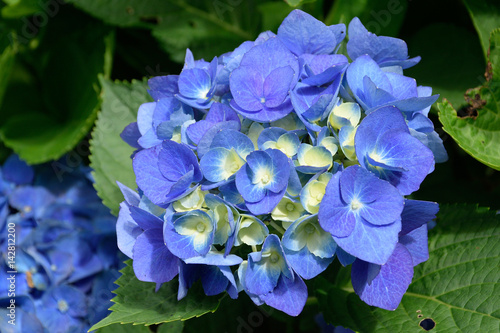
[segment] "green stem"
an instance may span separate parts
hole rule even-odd
[[[317,297],[311,296],[312,297],[308,297],[306,301],[306,306],[314,305],[318,304],[318,300]]]
[[[274,220],[270,220],[269,223],[274,228],[279,232],[282,234],[286,233],[285,232],[285,229],[284,229],[280,226],[277,224],[276,223]]]

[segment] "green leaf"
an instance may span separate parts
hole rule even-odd
[[[125,325],[119,324],[114,324],[99,329],[95,332],[98,333],[151,333],[151,331],[148,327],[141,325],[135,325],[129,324]]]
[[[7,85],[13,66],[16,52],[13,46],[10,45],[5,48],[0,56],[0,105],[1,107],[3,98]]]
[[[2,119],[0,127],[0,137],[6,146],[14,150],[22,159],[31,164],[41,163],[58,158],[73,148],[88,132],[92,126],[96,117],[99,104],[98,74],[109,74],[109,66],[106,61],[113,48],[113,34],[99,22],[91,21],[80,13],[73,14],[62,13],[53,18],[49,23],[40,47],[34,51],[24,54],[17,64],[9,82],[0,111]],[[65,35],[59,32],[65,30]]]
[[[481,162],[497,170],[500,170],[500,52],[500,29],[496,29],[491,35],[490,54],[490,61],[487,65],[491,66],[491,71],[487,71],[487,80],[483,86],[467,91],[466,97],[471,104],[461,112],[459,116],[454,108],[448,101],[438,104],[439,114],[439,119],[443,125],[443,129],[457,142],[459,146],[472,156]]]
[[[490,33],[494,30],[500,27],[500,6],[498,5],[498,1],[492,0],[484,0],[480,1],[472,0],[463,0],[464,3],[468,10],[481,41],[485,59],[488,58],[487,54],[489,46]]]
[[[24,16],[32,15],[38,12],[42,12],[43,8],[40,6],[44,3],[36,0],[18,0],[20,1],[11,2],[9,1],[8,5],[1,10],[1,14],[3,18],[10,19],[15,19],[20,18]]]
[[[130,157],[134,150],[118,136],[128,124],[136,121],[138,108],[141,104],[152,101],[147,92],[147,85],[146,81],[119,82],[119,81],[112,82],[101,77],[100,81],[102,86],[102,110],[99,114],[92,136],[90,151],[91,166],[94,170],[93,175],[95,182],[94,186],[103,202],[110,209],[113,214],[117,215],[119,208],[119,203],[123,201],[123,197],[116,183],[118,181],[131,188],[136,189],[135,177],[132,167],[132,161]]]
[[[368,30],[378,35],[393,36],[397,36],[403,22],[408,5],[407,1],[389,0],[377,0],[373,1],[365,0],[336,0],[333,5],[325,20],[325,24],[329,25],[333,24],[344,23],[347,27],[353,17],[358,17]]]
[[[115,304],[111,307],[112,313],[107,317],[92,327],[91,330],[101,328],[113,324],[120,323],[125,324],[130,323],[148,325],[164,323],[182,320],[187,320],[194,317],[198,317],[209,312],[215,312],[220,302],[219,298],[214,296],[210,297],[205,295],[201,288],[194,287],[190,288],[187,296],[178,302],[177,297],[177,293],[178,285],[176,280],[163,284],[159,290],[155,293],[155,284],[153,283],[139,281],[135,276],[132,266],[132,261],[128,259],[126,268],[121,271],[122,275],[115,283],[119,286],[114,292],[116,295],[112,300]]]
[[[277,31],[282,22],[286,17],[293,9],[289,6],[283,2],[267,2],[258,6],[258,9],[262,16],[262,30],[265,31],[269,30],[272,31]]]
[[[285,1],[288,5],[293,7],[297,7],[301,5],[307,3],[314,2],[317,0],[285,0]]]
[[[140,27],[152,29],[153,35],[157,39],[164,50],[171,55],[172,59],[178,62],[183,62],[186,48],[189,47],[197,58],[211,59],[216,56],[232,50],[244,41],[254,39],[260,31],[260,16],[255,6],[263,0],[253,2],[241,1],[211,0],[199,0],[190,2],[179,0],[135,0],[119,1],[71,0],[75,6],[108,23],[123,27]]]
[[[182,333],[184,328],[184,322],[182,321],[173,321],[175,322],[170,322],[161,324],[158,328],[157,333]]]
[[[423,332],[418,323],[428,318],[435,322],[436,332],[497,332],[500,328],[500,298],[497,297],[500,292],[500,272],[498,268],[500,264],[500,216],[486,208],[481,208],[471,205],[446,205],[441,207],[435,228],[429,232],[429,260],[415,267],[413,280],[399,307],[394,312],[368,306],[351,289],[341,288],[324,279],[318,279],[316,293],[326,320],[332,324],[345,326],[360,332]]]
[[[481,53],[479,40],[475,34],[464,28],[452,24],[436,23],[420,29],[408,41],[409,52],[413,55],[418,55],[423,58],[419,64],[405,71],[405,75],[416,78],[418,84],[433,87],[433,94],[440,94],[440,98],[445,98],[457,108],[465,104],[464,94],[467,89],[480,83],[479,79],[483,78],[485,63]]]

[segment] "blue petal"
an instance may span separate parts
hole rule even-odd
[[[355,199],[363,205],[359,209],[358,214],[367,221],[375,225],[382,225],[389,224],[400,218],[404,205],[404,199],[395,187],[384,181],[374,176],[373,174],[357,165],[346,168],[342,173],[340,180],[342,198],[349,204]]]
[[[219,294],[225,291],[229,283],[227,278],[221,271],[217,266],[205,266],[202,271],[201,280],[204,291],[207,296],[211,296]]]
[[[134,148],[138,148],[142,147],[138,144],[138,141],[141,136],[141,134],[137,125],[137,122],[133,122],[126,126],[122,132],[120,134],[121,139]]]
[[[279,138],[288,132],[285,129],[277,127],[268,127],[263,130],[260,134],[258,138],[257,143],[260,149],[264,150],[263,147],[264,143],[270,141],[277,142]]]
[[[352,264],[356,259],[355,257],[346,252],[340,247],[338,246],[336,250],[336,255],[339,260],[340,263],[345,267]]]
[[[154,100],[159,100],[166,97],[171,97],[178,93],[178,75],[168,75],[166,76],[157,76],[152,78],[148,80],[148,84],[150,88],[149,93]]]
[[[291,316],[298,316],[302,311],[305,305],[308,295],[307,286],[299,275],[295,275],[293,279],[282,276],[280,278],[275,289],[270,293],[258,296],[268,305],[281,311],[282,311]]]
[[[355,228],[356,221],[354,215],[347,204],[342,198],[341,194],[340,179],[342,173],[338,172],[333,175],[325,190],[325,194],[319,207],[318,217],[321,227],[326,231],[330,232],[333,236],[340,237],[346,237],[350,235]]]
[[[211,145],[211,149],[220,147],[228,149],[234,148],[237,153],[241,157],[245,159],[250,152],[254,151],[254,146],[251,140],[244,134],[236,130],[229,129],[223,130],[216,134],[212,141]]]
[[[239,257],[233,254],[225,256],[222,253],[210,252],[203,256],[194,257],[183,260],[188,264],[199,264],[219,266],[228,266],[239,265],[243,260]]]
[[[252,182],[254,175],[249,165],[245,164],[236,174],[236,186],[238,191],[246,202],[259,202],[265,197],[266,193],[266,189],[263,187],[257,186]],[[250,157],[253,153],[249,155]]]
[[[161,205],[165,203],[165,197],[175,182],[166,179],[160,171],[158,165],[158,160],[159,146],[157,147],[142,150],[136,154],[133,160],[133,167],[136,178],[137,185],[152,202],[158,205]]]
[[[295,73],[289,65],[285,67],[280,67],[273,70],[265,79],[263,87],[263,95],[265,99],[265,105],[270,108],[277,107],[282,104],[285,99],[286,98],[291,87],[288,83],[292,83]]]
[[[391,255],[398,241],[398,234],[401,229],[401,222],[398,220],[391,224],[382,226],[374,226],[369,223],[364,221],[361,219],[357,219],[354,229],[350,235],[346,237],[334,237],[335,242],[346,252],[362,260],[381,265],[385,264]]]
[[[158,163],[159,169],[165,178],[171,181],[177,181],[189,171],[192,167],[194,171],[193,180],[196,181],[200,181],[202,177],[197,158],[193,151],[186,146],[170,140],[163,142],[162,147],[158,155]]]
[[[413,266],[417,265],[428,260],[429,258],[428,243],[428,239],[427,235],[428,233],[428,229],[427,225],[423,225],[400,237],[399,242],[406,247],[406,248],[410,253],[412,258]]]
[[[267,214],[271,213],[281,200],[286,192],[286,186],[281,192],[275,193],[267,190],[263,199],[257,202],[246,202],[246,206],[250,212],[251,212],[255,215]]]
[[[202,69],[196,68],[191,69],[186,69],[182,71],[179,77],[179,93],[184,97],[192,99],[206,98],[209,91],[211,87],[211,80],[210,76],[208,72]]]
[[[278,37],[295,55],[301,55],[306,53],[313,54],[330,54],[336,49],[338,42],[336,36],[336,31],[326,26],[326,25],[309,14],[299,10],[294,10],[286,17],[278,29]],[[345,25],[343,30],[345,33]]]
[[[149,282],[162,283],[170,281],[178,274],[179,268],[179,259],[170,252],[165,244],[162,231],[154,229],[150,229],[143,232],[137,239],[133,249],[134,257],[133,266],[135,274],[139,280]]]
[[[368,263],[361,260],[356,260],[353,264],[351,274],[352,284],[355,291],[365,303],[388,310],[395,310],[398,306],[403,296],[411,282],[413,275],[413,269],[412,260],[410,254],[403,245],[398,244],[388,261],[380,269],[379,274],[368,283],[368,275],[370,268],[373,264]]]
[[[403,211],[401,215],[402,223],[402,229],[400,235],[404,235],[414,230],[436,218],[436,215],[439,210],[439,206],[437,203],[433,202],[414,200],[405,200],[405,203]]]
[[[290,265],[298,275],[305,279],[311,279],[315,277],[324,271],[334,259],[334,257],[328,258],[321,258],[316,256],[310,252],[307,247],[302,248],[299,252],[295,251],[289,250],[285,247],[285,253],[290,264]]]
[[[135,222],[136,222],[138,226],[144,230],[153,229],[163,229],[163,220],[152,214],[144,210],[137,207],[132,206],[128,209],[130,209],[130,215]]]
[[[140,201],[140,198],[138,194],[134,191],[118,181],[116,181],[116,182],[122,193],[126,202],[130,205],[134,206],[138,206]]]
[[[230,80],[230,84],[232,95],[238,106],[247,111],[251,111],[255,112],[260,111],[263,107],[261,99],[264,97],[264,83],[265,77],[260,73],[249,66],[240,66],[231,73]]]
[[[239,130],[241,125],[240,122],[235,121],[231,120],[230,121],[226,121],[215,124],[206,131],[203,136],[199,141],[197,149],[198,157],[202,158],[205,153],[209,151],[214,138],[221,130],[228,129],[235,130]]]
[[[120,209],[116,227],[117,241],[118,247],[120,250],[122,252],[130,258],[133,259],[133,247],[135,243],[136,239],[143,231],[132,218],[130,214],[130,207],[127,203],[123,202],[120,205]]]
[[[153,125],[153,114],[157,103],[155,102],[151,102],[140,105],[138,112],[137,119],[137,125],[140,132],[143,135],[151,129],[152,129]]]

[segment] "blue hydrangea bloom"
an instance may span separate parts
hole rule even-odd
[[[15,228],[16,244],[14,264],[6,255],[0,260],[2,280],[7,280],[12,271],[16,271],[16,326],[8,323],[9,318],[5,312],[1,310],[0,330],[8,332],[76,332],[85,331],[109,314],[112,285],[119,275],[118,270],[122,259],[116,246],[115,221],[96,194],[89,177],[90,170],[83,168],[73,168],[71,174],[63,175],[62,179],[56,178],[52,165],[42,165],[32,168],[13,154],[0,169],[0,245],[7,249],[10,229]],[[1,285],[0,292],[0,303],[5,310],[10,301],[9,290],[6,283]],[[109,297],[97,299],[102,293],[102,281],[107,278],[106,290]],[[64,167],[68,167],[62,159],[59,163]]]
[[[133,168],[137,176],[136,180],[139,187],[153,203],[162,206],[166,205],[171,202],[184,196],[194,189],[190,184],[202,180],[202,174],[199,167],[198,160],[194,154],[187,146],[169,140],[165,140],[161,146],[156,147],[143,150],[136,154],[133,161]]]
[[[247,163],[236,173],[236,187],[245,201],[246,206],[252,213],[257,215],[270,213],[277,205],[285,193],[288,183],[290,172],[290,161],[287,156],[280,151],[275,149],[269,149],[265,151],[257,151],[250,153],[247,157]]]
[[[231,105],[238,113],[247,118],[255,121],[268,122],[282,118],[291,112],[293,108],[288,95],[298,81],[299,71],[298,60],[277,37],[273,37],[262,44],[254,46],[243,57],[238,68],[231,73],[230,80],[230,87],[233,98]]]
[[[366,303],[388,309],[396,308],[412,277],[413,266],[427,259],[427,222],[433,219],[438,208],[436,204],[410,200],[404,197],[416,191],[437,162],[446,161],[447,154],[428,114],[431,105],[438,98],[429,87],[418,86],[415,80],[404,75],[403,70],[418,63],[420,57],[409,59],[407,45],[402,40],[370,34],[356,17],[349,25],[349,41],[342,47],[347,28],[342,24],[328,26],[301,10],[293,10],[281,24],[276,34],[268,31],[209,62],[195,59],[188,49],[182,73],[150,79],[150,92],[154,102],[141,105],[137,121],[126,127],[121,137],[137,150],[132,157],[139,193],[120,185],[124,198],[116,226],[119,248],[134,261],[134,271],[139,279],[160,285],[175,278],[179,281],[178,299],[184,298],[195,281],[200,280],[206,295],[227,292],[233,299],[243,290],[256,305],[266,304],[295,317],[302,311],[308,295],[304,279],[311,279],[322,273],[337,257],[342,266],[352,265],[353,287]],[[25,268],[41,266],[26,255]],[[29,231],[33,226],[19,215],[19,224]],[[46,275],[33,276],[39,285],[46,283]],[[47,214],[34,209],[26,217]],[[0,223],[5,210],[5,203],[0,202]],[[10,187],[0,186],[0,191],[11,192]],[[23,200],[16,206],[22,209]],[[63,256],[54,260],[65,261]]]
[[[384,107],[369,115],[363,120],[356,131],[355,144],[357,157],[362,166],[394,185],[403,195],[408,195],[418,189],[423,180],[434,168],[434,157],[432,151],[411,135],[400,111],[393,107]]]
[[[364,27],[359,18],[355,17],[350,23],[348,28],[349,40],[347,44],[347,51],[351,59],[355,59],[363,55],[367,54],[382,67],[395,66],[400,66],[404,69],[417,65],[421,58],[417,57],[409,59],[407,45],[403,40],[391,37],[381,36],[376,36],[375,34],[371,33]]]
[[[395,310],[398,306],[412,279],[413,275],[413,267],[428,259],[427,240],[427,223],[434,218],[438,208],[438,204],[423,201],[407,200],[402,215],[402,229],[399,235],[399,242],[388,261],[383,265],[379,265],[370,263],[357,259],[353,264],[351,272],[353,288],[360,298],[368,304],[389,310]]]
[[[372,263],[383,264],[387,261],[396,245],[398,234],[401,229],[401,221],[400,217],[404,206],[404,201],[397,189],[385,181],[378,178],[361,167],[355,165],[347,168],[343,171],[335,174],[327,185],[324,198],[320,206],[318,216],[321,227],[332,234],[333,238],[343,250],[356,257]]]

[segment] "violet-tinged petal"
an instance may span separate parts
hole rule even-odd
[[[298,275],[305,279],[311,279],[315,277],[325,270],[334,259],[334,257],[328,258],[322,258],[318,257],[313,254],[308,250],[307,245],[299,251],[295,251],[289,250],[285,247],[285,252],[287,259],[291,266]]]
[[[286,84],[291,83],[295,74],[294,70],[289,66],[284,67],[279,67],[273,70],[265,79],[263,87],[263,95],[265,99],[265,105],[270,108],[277,107],[282,104],[285,98],[286,98],[291,87]]]
[[[404,235],[400,236],[399,241],[410,252],[414,266],[426,261],[429,259],[428,242],[428,229],[426,224],[415,229]]]
[[[353,232],[347,237],[334,237],[335,242],[345,251],[353,256],[365,261],[381,265],[385,264],[391,255],[398,241],[398,234],[401,229],[401,224],[400,219],[391,224],[380,226],[374,226],[362,220],[356,223]]]
[[[149,282],[162,283],[170,281],[178,274],[179,268],[179,259],[170,252],[165,244],[161,230],[153,229],[145,230],[136,240],[133,251],[133,264],[134,272],[139,280]]]
[[[278,38],[296,55],[301,55],[306,53],[313,54],[329,54],[333,52],[340,41],[337,41],[336,34],[340,36],[342,34],[331,29],[323,23],[309,14],[299,10],[294,10],[286,17],[278,29]],[[345,25],[343,30],[345,33]]]
[[[339,237],[347,237],[353,232],[356,222],[354,215],[350,210],[348,205],[342,198],[341,194],[340,179],[342,173],[338,172],[333,175],[326,188],[318,213],[318,218],[321,226],[324,230],[329,232],[333,235]]]
[[[139,145],[138,141],[141,136],[141,134],[139,130],[137,122],[133,122],[126,126],[122,132],[120,134],[121,139],[127,143],[129,145],[134,148],[139,148],[142,146],[140,145]]]
[[[127,203],[123,202],[120,205],[120,209],[117,221],[116,229],[117,237],[117,242],[119,250],[130,258],[133,259],[133,247],[137,238],[143,231],[137,224],[133,219],[130,212],[130,207]]]
[[[138,225],[140,227],[144,230],[152,229],[156,229],[161,230],[163,227],[163,220],[152,214],[144,210],[137,207],[132,206],[128,209],[130,209],[130,214],[132,218]]]
[[[439,205],[434,202],[423,201],[417,200],[410,200],[405,200],[405,205],[401,215],[402,225],[402,229],[400,233],[400,236],[407,234],[412,231],[427,223],[436,218],[436,215],[439,210]]]
[[[34,175],[34,171],[31,166],[27,164],[16,155],[13,154],[6,160],[2,167],[2,176],[6,181],[11,182],[17,185],[22,185],[29,184],[33,181]]]
[[[282,311],[291,316],[298,316],[302,311],[308,296],[307,286],[299,275],[293,274],[295,275],[293,279],[288,278],[282,275],[278,281],[276,288],[270,293],[263,295],[259,295],[260,299],[264,301],[268,305],[281,311]]]
[[[378,275],[372,279],[371,284],[368,283],[368,274],[371,264],[358,259],[353,264],[351,274],[352,283],[355,291],[365,303],[388,310],[395,310],[399,305],[403,296],[411,282],[413,275],[413,268],[411,255],[403,245],[398,244],[388,261],[381,267]]]

